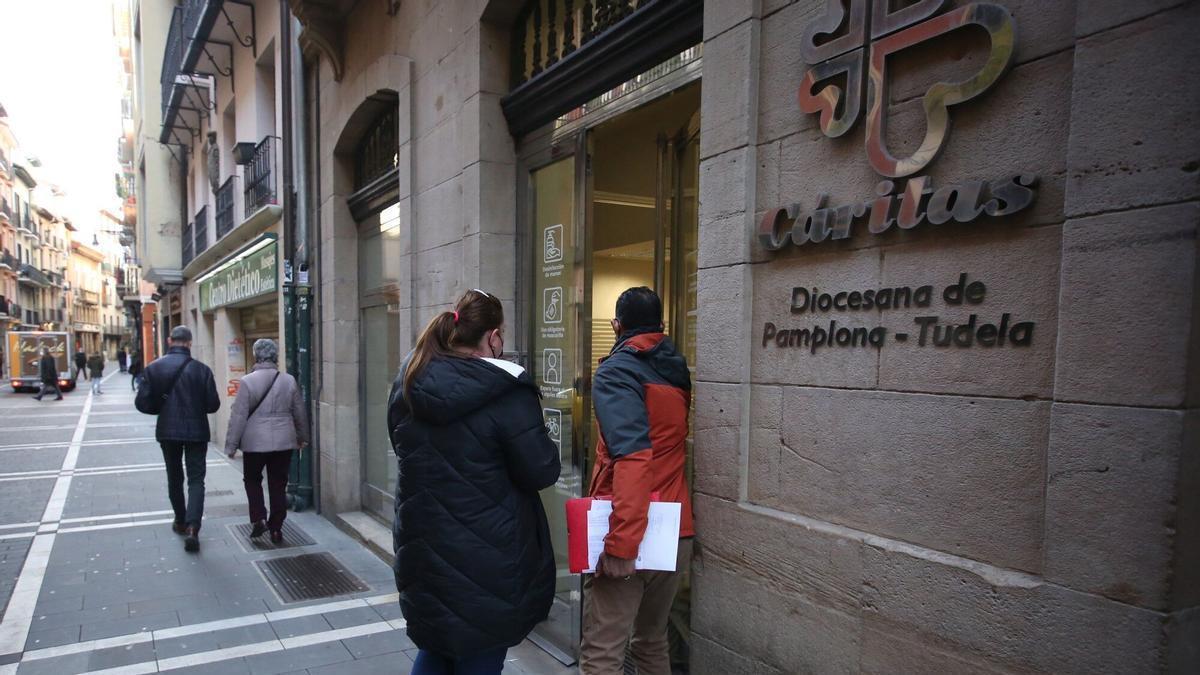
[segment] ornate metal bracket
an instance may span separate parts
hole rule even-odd
[[[221,12],[239,44],[244,47],[252,48],[255,59],[258,55],[256,40],[256,20],[255,7],[251,2],[247,2],[243,0],[226,0],[226,2],[243,6],[249,8],[251,17],[251,30],[244,38],[237,29],[234,22],[225,9],[225,2],[221,7]]]
[[[231,82],[231,90],[236,91],[236,83],[234,75],[233,52],[233,46],[231,43],[209,39],[204,42],[202,49],[216,73],[219,75],[230,78]],[[214,44],[222,46],[229,50],[229,68],[221,68],[208,48],[208,44]]]

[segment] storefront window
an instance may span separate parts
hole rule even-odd
[[[359,256],[360,310],[361,406],[363,469],[362,499],[364,508],[390,521],[392,517],[396,480],[396,465],[387,432],[387,403],[391,385],[400,365],[399,308],[398,302],[401,254],[399,208],[392,206],[370,217],[360,225]]]

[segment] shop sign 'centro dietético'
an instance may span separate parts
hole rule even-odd
[[[278,286],[277,265],[277,245],[274,237],[268,237],[259,240],[203,277],[199,281],[200,307],[203,313],[220,307],[237,303],[277,291]]]
[[[972,3],[939,15],[946,0],[922,0],[892,11],[889,0],[851,0],[848,10],[841,1],[828,2],[826,13],[812,22],[801,38],[801,55],[810,66],[799,87],[799,108],[806,113],[819,113],[819,127],[826,137],[837,138],[851,130],[863,114],[863,90],[866,94],[866,156],[873,169],[886,179],[879,183],[873,196],[843,205],[828,204],[829,196],[821,193],[807,209],[795,203],[767,210],[758,227],[757,240],[764,249],[777,252],[790,242],[796,246],[850,238],[855,223],[864,223],[872,235],[882,234],[892,228],[911,229],[923,223],[971,222],[982,216],[999,217],[1021,212],[1034,201],[1037,176],[1019,171],[989,181],[974,179],[936,188],[928,176],[912,176],[929,166],[947,142],[950,126],[950,107],[970,100],[985,92],[1006,72],[1014,57],[1015,20],[1005,7],[987,2]],[[925,135],[919,148],[909,157],[893,157],[886,144],[886,111],[889,55],[969,25],[983,29],[991,43],[986,63],[973,75],[961,81],[935,83],[924,93]],[[833,35],[843,24],[848,27],[844,35]],[[902,188],[894,179],[907,178]]]

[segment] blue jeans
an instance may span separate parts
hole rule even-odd
[[[494,675],[502,672],[507,649],[500,649],[483,652],[459,659],[450,659],[423,649],[418,652],[411,675]]]

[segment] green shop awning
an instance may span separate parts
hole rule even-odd
[[[225,306],[240,303],[258,297],[274,293],[278,290],[277,243],[275,234],[266,234],[198,278],[201,312],[207,312]]]

